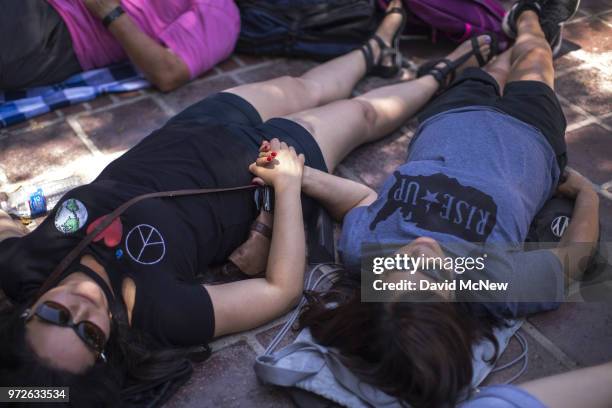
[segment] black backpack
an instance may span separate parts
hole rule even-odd
[[[311,58],[319,60],[326,60],[346,53],[358,47],[373,34],[377,26],[377,10],[374,0],[238,0],[237,4],[241,13],[241,31],[237,46],[237,52],[258,55],[268,55]]]
[[[545,248],[550,248],[550,244],[559,243],[571,219],[574,207],[574,200],[562,197],[554,197],[546,203],[534,219],[531,225],[526,239],[527,249],[536,249],[541,245]],[[606,283],[612,282],[612,267],[608,262],[606,243],[599,242],[597,249],[588,262],[580,285],[580,290],[582,297],[585,301],[596,301],[609,300],[609,291]]]

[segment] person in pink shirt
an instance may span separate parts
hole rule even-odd
[[[8,40],[0,42],[0,90],[15,89],[56,83],[79,71],[101,67],[127,59],[155,86],[162,91],[170,91],[205,72],[231,54],[240,30],[239,10],[231,0],[24,0],[11,5],[0,21],[0,36]],[[24,33],[17,37],[14,32]]]

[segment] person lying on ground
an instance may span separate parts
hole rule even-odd
[[[189,0],[150,1],[136,0],[23,0],[18,2],[6,1],[0,19],[0,90],[14,90],[59,83],[75,73],[105,66],[128,59],[159,91],[170,91],[199,76],[230,55],[235,45],[240,29],[239,11],[232,0],[199,1]]]
[[[40,226],[26,235],[5,217],[0,226],[0,286],[11,302],[0,318],[0,383],[26,385],[70,386],[72,403],[114,405],[126,381],[154,382],[175,369],[182,348],[199,345],[224,335],[256,327],[285,313],[301,295],[304,262],[302,211],[307,218],[313,211],[313,200],[298,201],[295,189],[277,188],[273,241],[264,276],[225,284],[200,285],[199,276],[208,274],[211,266],[222,262],[244,242],[258,213],[252,191],[245,190],[197,196],[146,199],[131,207],[100,234],[67,269],[62,282],[52,282],[48,291],[37,296],[52,271],[79,242],[122,204],[141,194],[172,190],[248,186],[254,178],[248,167],[257,159],[261,165],[276,161],[272,153],[282,154],[281,141],[293,147],[312,171],[331,172],[350,151],[364,142],[375,141],[404,123],[432,97],[440,85],[431,75],[381,88],[348,100],[355,85],[370,69],[381,67],[400,70],[389,49],[397,50],[396,36],[404,20],[402,13],[390,12],[368,46],[315,67],[300,77],[283,77],[259,83],[243,85],[209,97],[184,110],[113,162],[91,183],[68,192]],[[491,55],[486,35],[466,43],[448,56],[453,61],[467,52]],[[355,203],[368,199],[372,190],[354,183],[347,196]],[[464,66],[477,66],[477,57],[464,60]],[[263,170],[250,168],[265,180]],[[301,177],[305,187],[309,177]]]
[[[415,407],[436,407],[456,404],[472,381],[472,346],[483,338],[496,342],[492,331],[510,319],[557,308],[568,281],[579,280],[599,238],[598,197],[590,181],[566,166],[565,117],[554,92],[554,71],[549,37],[576,11],[576,0],[550,0],[542,5],[535,1],[520,1],[512,10],[511,22],[517,32],[516,43],[484,68],[465,68],[451,85],[420,113],[420,122],[405,161],[383,185],[379,193],[359,202],[346,199],[356,183],[306,168],[303,191],[322,202],[343,224],[339,250],[347,271],[331,290],[313,294],[301,318],[301,326],[309,328],[314,339],[323,345],[336,348],[346,357],[346,363],[364,380]],[[389,282],[407,281],[436,283],[474,278],[508,282],[513,291],[501,291],[496,299],[465,297],[455,289],[391,292],[386,302],[364,302],[364,273],[372,275],[368,246],[393,248],[393,252],[375,255],[407,255],[412,258],[440,259],[470,256],[470,250],[500,247],[497,263],[488,258],[483,271],[461,274],[453,270],[390,271]],[[572,219],[557,248],[528,251],[516,250],[522,245],[533,217],[556,192],[576,200]],[[441,63],[432,71],[443,80],[446,62]]]

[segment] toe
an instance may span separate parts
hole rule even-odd
[[[492,49],[491,46],[493,40],[490,35],[485,34],[478,37],[477,39],[479,46],[480,50],[480,54],[486,59],[489,59],[490,54]]]
[[[481,55],[486,59],[484,60],[488,60],[491,52],[491,48],[490,45],[486,44],[480,47]]]

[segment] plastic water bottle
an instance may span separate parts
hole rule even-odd
[[[44,215],[55,206],[64,194],[70,190],[83,184],[82,178],[76,176],[72,176],[63,179],[50,181],[35,185],[29,185],[21,186],[14,192],[4,194],[0,206],[2,210],[20,219],[29,219],[39,217]]]

